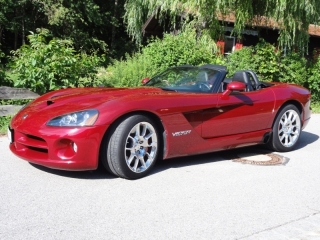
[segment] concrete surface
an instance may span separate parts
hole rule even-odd
[[[230,151],[175,159],[157,163],[151,175],[140,180],[132,181],[112,177],[103,170],[88,172],[73,172],[53,170],[33,165],[14,156],[8,149],[8,140],[4,137],[0,137],[0,239],[179,239],[242,239],[246,240],[267,239],[320,239],[320,115],[313,114],[309,124],[302,134],[296,150],[288,153],[277,153],[289,159],[286,165],[268,166],[261,166],[238,163],[230,160]],[[260,147],[253,147],[231,152],[239,154],[256,150]]]

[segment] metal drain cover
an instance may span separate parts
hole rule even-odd
[[[244,152],[240,153],[237,153],[232,160],[235,162],[238,162],[246,164],[259,165],[285,165],[289,160],[288,158],[272,153],[251,153],[253,152],[247,153],[242,153]]]

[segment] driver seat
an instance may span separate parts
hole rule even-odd
[[[197,74],[196,79],[196,81],[199,82],[205,82],[205,84],[208,80],[208,76],[207,72],[203,71],[201,71]]]
[[[242,82],[246,85],[246,89],[247,93],[249,91],[253,91],[253,88],[250,80],[248,76],[246,71],[237,71],[234,75],[232,79],[232,82],[236,81],[241,82]]]

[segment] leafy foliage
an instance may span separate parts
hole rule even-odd
[[[105,82],[108,85],[113,84],[116,86],[135,86],[139,85],[142,79],[146,77],[150,77],[155,74],[166,69],[166,68],[184,64],[197,65],[203,64],[205,63],[222,64],[223,60],[213,53],[216,51],[216,45],[211,39],[208,34],[203,33],[199,38],[194,29],[189,28],[177,35],[165,34],[163,40],[157,39],[151,40],[148,45],[141,50],[141,52],[133,54],[132,56],[127,55],[126,60],[118,61],[114,61],[113,65],[109,66],[108,69]]]
[[[227,62],[229,72],[229,76],[233,75],[235,71],[239,70],[248,69],[255,71],[260,77],[264,81],[276,81],[279,77],[279,64],[280,52],[278,52],[274,46],[262,40],[256,46],[246,47],[231,54],[228,58],[228,64]]]
[[[237,71],[245,69],[250,70],[256,71],[256,64],[253,59],[254,53],[254,48],[252,47],[243,47],[242,49],[234,52],[227,57],[228,61],[227,60],[228,73],[228,77],[230,77]]]
[[[68,87],[89,86],[99,84],[93,81],[96,77],[96,67],[100,60],[94,53],[90,55],[83,53],[76,53],[72,46],[72,42],[69,40],[53,39],[47,42],[47,38],[49,38],[49,32],[46,30],[39,30],[38,33],[29,35],[30,45],[25,45],[16,51],[13,52],[14,55],[12,68],[14,72],[18,74],[18,78],[14,83],[14,87],[25,87],[39,94],[42,94],[51,90]]]
[[[204,63],[210,63],[215,62],[217,57],[213,54],[217,49],[216,45],[209,35],[204,32],[198,37],[195,29],[187,28],[176,36],[171,34],[165,34],[163,40],[157,38],[152,40],[143,50],[143,54],[152,61],[156,68],[163,70],[169,67],[186,64],[197,65]]]
[[[12,118],[12,116],[0,116],[0,135],[6,134],[7,133],[7,129],[10,122]]]
[[[27,99],[1,99],[0,101],[0,105],[25,105],[32,101],[33,100]]]
[[[218,30],[219,26],[217,23],[220,17],[226,17],[230,14],[235,16],[234,34],[240,36],[243,29],[247,26],[256,26],[262,23],[266,23],[270,20],[279,23],[271,25],[278,27],[280,32],[279,41],[281,47],[290,47],[296,45],[301,48],[306,48],[308,40],[308,29],[309,25],[319,21],[320,1],[316,0],[305,1],[289,0],[244,0],[240,1],[228,0],[219,1],[213,0],[203,0],[199,1],[189,0],[127,0],[125,7],[126,11],[125,17],[128,27],[129,34],[139,41],[141,41],[141,29],[148,16],[153,14],[161,21],[170,15],[173,26],[177,19],[176,16],[186,16],[188,12],[200,25],[206,24]],[[181,18],[183,23],[189,22],[189,18]]]
[[[11,50],[15,50],[26,43],[26,36],[31,31],[35,32],[37,28],[48,28],[55,38],[65,39],[67,38],[73,41],[73,45],[75,49],[87,52],[94,50],[102,54],[108,54],[108,56],[119,58],[126,52],[131,52],[135,49],[135,45],[130,39],[126,31],[126,27],[123,21],[124,9],[125,0],[28,0],[0,0],[0,41],[3,50],[7,55]]]
[[[131,56],[127,55],[125,60],[115,60],[112,65],[109,66],[105,75],[104,76],[104,85],[108,86],[125,87],[137,86],[140,85],[142,79],[151,75],[155,74],[157,70],[152,64],[150,60],[146,56],[141,53],[136,53]]]
[[[307,83],[308,83],[308,87],[311,91],[312,95],[312,99],[315,101],[319,101],[320,103],[320,58],[318,58],[315,63],[313,63],[309,69],[309,77]],[[318,104],[318,108],[319,106],[320,104]]]
[[[5,72],[1,63],[1,58],[3,58],[5,56],[3,52],[2,52],[0,48],[0,86],[5,86],[6,78]]]
[[[256,69],[256,70],[261,76],[264,80],[269,81],[277,81],[279,74],[279,58],[281,53],[272,45],[262,40],[253,48],[255,49],[253,59],[255,63]]]
[[[270,44],[263,41],[261,41],[258,45],[244,48],[231,54],[228,59],[228,64],[229,76],[233,75],[235,71],[245,69],[250,69],[256,72],[262,81],[277,81],[298,84],[307,87],[311,85],[307,83],[308,75],[308,67],[307,60],[298,53],[294,52],[290,52],[285,55]],[[315,74],[315,76],[318,72],[320,77],[320,68],[318,68],[314,65],[312,70]],[[315,79],[311,74],[309,79],[316,87],[318,83],[314,83]]]
[[[307,83],[306,80],[308,79],[307,68],[307,60],[300,55],[299,53],[291,52],[285,56],[281,57],[280,61],[279,72],[279,78],[278,78],[280,82],[285,82],[299,84],[299,85],[307,87]]]

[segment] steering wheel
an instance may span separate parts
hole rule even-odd
[[[201,91],[204,92],[208,92],[212,89],[211,88],[207,83],[203,82],[197,82],[196,84]]]
[[[165,86],[170,86],[170,84],[168,80],[162,80],[162,82],[163,82],[167,85]]]

